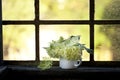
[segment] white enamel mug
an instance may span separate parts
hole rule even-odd
[[[59,66],[63,69],[73,69],[78,67],[82,62],[82,60],[78,60],[74,61],[63,59],[65,58],[60,58]]]

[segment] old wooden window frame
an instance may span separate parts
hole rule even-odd
[[[103,25],[110,24],[120,24],[120,20],[96,20],[94,19],[95,7],[95,0],[88,0],[89,2],[89,20],[40,20],[39,17],[39,1],[41,0],[34,0],[35,15],[35,19],[33,20],[2,20],[2,0],[0,0],[0,64],[12,65],[16,64],[14,65],[18,64],[16,65],[29,63],[28,62],[32,65],[36,63],[40,62],[39,54],[40,56],[39,49],[39,25],[54,25],[58,24],[57,25],[69,24],[73,24],[77,25],[75,24],[84,25],[90,25],[89,28],[90,26],[89,32],[90,30],[90,48],[94,50],[94,28],[96,24],[99,25],[105,24]],[[15,25],[34,25],[35,27],[35,48],[36,46],[35,51],[36,55],[35,60],[29,61],[11,61],[3,60],[3,46],[2,35],[3,37],[2,32],[2,25],[12,25],[10,24]],[[90,53],[90,61],[83,61],[82,67],[83,66],[120,66],[120,61],[94,61],[94,55],[91,55]],[[57,63],[58,65],[58,62],[54,62],[55,64]]]

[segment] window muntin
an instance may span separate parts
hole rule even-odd
[[[43,20],[88,20],[89,18],[89,0],[40,0],[40,19]]]
[[[29,20],[32,19],[30,20],[34,19],[34,0],[24,0],[26,1],[20,0],[2,0],[2,19],[5,20]]]
[[[33,25],[4,25],[3,28],[3,59],[6,60],[35,60],[35,30]]]
[[[89,39],[89,25],[40,25],[40,55],[41,53],[40,58],[42,61],[43,57],[44,57],[48,56],[46,50],[42,48],[44,47],[47,47],[52,40],[58,40],[60,36],[64,36],[62,37],[67,38],[72,35],[79,35],[81,36],[80,41],[80,43],[82,43],[86,44],[86,47],[89,47],[90,42]],[[89,54],[85,51],[83,51],[83,55],[82,57],[83,61],[88,61],[89,59]]]

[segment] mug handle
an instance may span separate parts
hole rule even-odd
[[[81,58],[80,60],[76,61],[74,65],[76,67],[78,67],[82,62]]]

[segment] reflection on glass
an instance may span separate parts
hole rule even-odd
[[[52,41],[50,40],[58,40],[60,36],[64,36],[62,37],[67,38],[72,35],[80,35],[81,37],[80,42],[86,44],[86,47],[89,47],[89,26],[85,25],[40,25],[40,58],[42,61],[43,57],[49,57],[47,54],[46,50],[42,48],[45,47],[46,47],[50,44],[48,43]],[[85,51],[83,51],[83,57],[82,55],[83,58],[81,59],[85,60],[89,60],[89,54]]]
[[[3,26],[3,56],[4,60],[35,60],[35,35],[34,26],[29,25],[25,26],[27,25],[6,25],[8,26]]]
[[[53,20],[58,19],[73,19],[71,20],[76,19],[89,19],[89,0],[40,0],[40,19],[49,19]]]
[[[120,0],[96,0],[95,3],[96,1],[95,6],[95,12],[96,10],[95,15],[95,19],[99,19],[108,20],[120,20],[120,7],[119,3],[120,5]],[[102,6],[101,7],[101,5],[102,5]]]
[[[120,25],[98,25],[100,26],[96,25],[95,28],[95,60],[98,61],[120,61]]]
[[[34,0],[23,0],[25,1],[21,0],[2,0],[2,12],[3,18],[2,16],[3,20],[15,20],[19,19],[20,20],[24,19],[25,20],[34,19]]]

